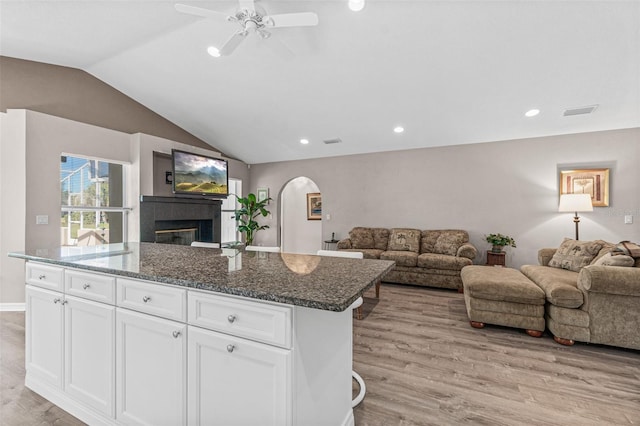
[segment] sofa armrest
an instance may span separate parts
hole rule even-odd
[[[465,243],[459,247],[456,254],[457,257],[464,257],[472,260],[473,261],[476,257],[478,253],[477,248],[476,250],[475,246],[470,243]]]
[[[618,295],[640,297],[640,268],[634,267],[602,266],[600,265],[590,265],[582,269],[578,276],[578,288],[586,292],[592,292],[614,294]]]
[[[352,247],[351,241],[350,238],[344,238],[346,239],[339,240],[336,247],[338,250],[341,249],[351,249]]]
[[[538,261],[541,266],[548,266],[548,264],[557,250],[557,248],[543,248],[538,251]]]

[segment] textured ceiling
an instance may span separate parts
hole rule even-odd
[[[368,1],[364,10],[355,14],[347,8],[347,1],[257,1],[269,14],[313,11],[320,17],[318,27],[272,29],[273,36],[265,41],[251,34],[230,57],[212,58],[205,51],[210,44],[220,45],[237,29],[236,24],[179,14],[172,1],[7,1],[0,1],[0,55],[83,69],[224,152],[248,163],[255,163],[502,140],[633,127],[640,127],[640,1]],[[233,14],[237,1],[182,2]],[[599,104],[593,114],[563,117],[564,109]],[[523,113],[534,107],[542,111],[536,118],[526,118]],[[341,138],[342,144],[324,145],[323,139]],[[407,129],[403,134],[392,133],[398,123]],[[298,143],[302,137],[311,140],[307,146]]]

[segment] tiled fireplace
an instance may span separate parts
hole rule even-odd
[[[215,242],[220,242],[221,230],[221,200],[197,199],[188,198],[143,196],[140,203],[141,233],[140,241],[145,242],[152,242],[187,245],[194,241]]]

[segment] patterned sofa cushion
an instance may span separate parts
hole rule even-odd
[[[374,248],[374,240],[373,233],[371,228],[361,227],[354,227],[349,233],[349,237],[351,241],[351,245],[353,249],[365,249]]]
[[[465,266],[472,265],[473,261],[471,259],[464,257],[457,257],[435,253],[423,253],[418,256],[417,266],[429,269],[451,270],[460,271]]]
[[[387,250],[392,251],[408,251],[418,253],[420,248],[421,231],[416,229],[400,228],[392,228],[390,235]]]
[[[373,236],[374,242],[374,248],[381,250],[387,250],[389,239],[390,232],[389,229],[383,228],[371,228]]]
[[[584,302],[583,292],[577,288],[578,273],[568,270],[538,265],[522,265],[521,272],[542,289],[545,293],[547,301],[556,306],[567,308],[579,308]]]
[[[461,230],[424,230],[421,234],[421,253],[432,253],[443,254],[452,256],[456,256],[459,247],[469,241],[468,232]]]
[[[380,259],[385,260],[391,260],[396,262],[396,266],[414,267],[417,266],[418,253],[411,251],[394,251],[390,250],[381,253]]]
[[[548,266],[578,272],[585,266],[589,265],[592,261],[599,253],[603,246],[602,241],[581,241],[565,238],[549,262]]]

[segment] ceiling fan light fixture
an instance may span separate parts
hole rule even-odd
[[[217,48],[213,46],[209,46],[207,49],[207,53],[213,57],[215,57],[217,58],[221,56],[220,50]]]
[[[348,5],[349,9],[355,12],[361,11],[365,6],[365,0],[348,0]]]

